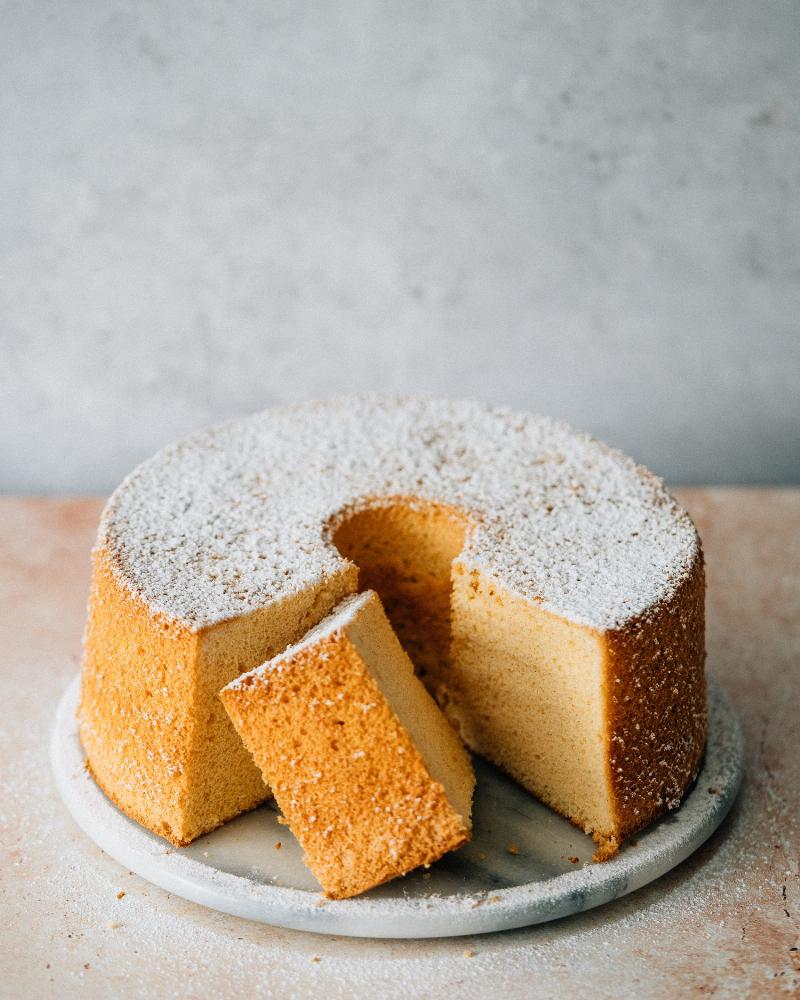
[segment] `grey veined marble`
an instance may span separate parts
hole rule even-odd
[[[702,770],[681,806],[626,843],[611,862],[592,863],[593,842],[485,762],[476,760],[476,788],[473,841],[435,864],[347,901],[326,901],[304,864],[300,847],[269,804],[241,816],[179,850],[124,816],[103,794],[85,769],[83,752],[77,736],[76,709],[79,683],[77,677],[61,701],[52,740],[51,759],[59,790],[74,819],[89,837],[116,861],[160,887],[199,904],[256,921],[319,933],[382,938],[416,938],[467,935],[525,926],[588,910],[640,888],[681,863],[715,831],[733,803],[741,780],[743,761],[742,740],[735,714],[721,690],[712,683],[709,690],[709,736]]]

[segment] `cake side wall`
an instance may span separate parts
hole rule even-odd
[[[705,744],[707,719],[705,667],[705,582],[702,550],[699,545],[694,564],[672,597],[618,630],[607,633],[607,710],[609,733],[609,780],[612,790],[618,842],[679,803],[699,769]],[[611,844],[608,848],[612,854],[618,845]]]
[[[80,704],[78,712],[80,737],[90,770],[100,787],[124,813],[154,832],[176,844],[187,843],[189,827],[186,804],[190,793],[187,769],[193,734],[192,710],[198,637],[181,626],[150,614],[146,606],[120,583],[103,548],[94,553],[83,661]]]

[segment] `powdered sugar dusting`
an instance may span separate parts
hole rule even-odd
[[[692,522],[655,477],[618,452],[549,419],[460,401],[356,396],[268,411],[205,431],[166,448],[133,472],[115,492],[105,510],[98,539],[122,581],[157,611],[195,631],[254,610],[320,582],[345,563],[331,542],[326,528],[347,510],[395,496],[458,506],[474,524],[460,561],[497,578],[511,591],[573,621],[602,630],[620,627],[670,595],[692,568],[700,546]]]

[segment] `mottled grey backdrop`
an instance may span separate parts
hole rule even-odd
[[[272,404],[359,389],[467,395],[557,415],[616,444],[676,482],[800,482],[800,199],[800,6],[795,2],[417,2],[60,2],[0,3],[0,490],[104,491],[161,444],[203,425]]]

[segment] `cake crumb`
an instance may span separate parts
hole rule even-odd
[[[117,929],[121,926],[122,926],[119,922],[115,921],[108,921],[107,926],[110,929]]]
[[[465,949],[463,953],[463,956],[468,959],[471,959],[475,954],[474,950],[470,949]]]
[[[283,847],[281,841],[276,841],[274,845],[275,850],[279,850]]]
[[[321,960],[320,956],[314,956],[310,957],[310,962],[315,963],[319,963]]]
[[[519,855],[519,848],[517,844],[513,842],[509,842],[506,849],[509,854],[515,855]]]
[[[479,851],[478,853],[478,857],[480,861],[485,861],[487,857],[486,853],[483,851]]]
[[[115,897],[119,900],[126,896],[126,892],[123,890],[119,890]]]
[[[567,859],[570,863],[574,864],[578,864],[580,859],[576,856],[568,856]]]

